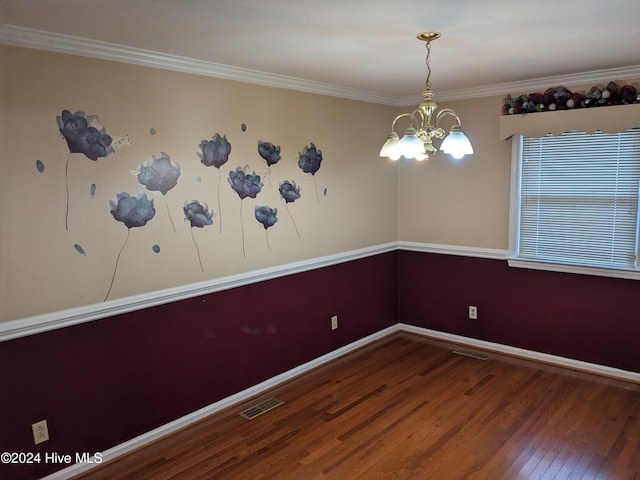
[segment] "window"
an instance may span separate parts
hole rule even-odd
[[[573,132],[538,138],[514,136],[510,256],[512,265],[584,273],[611,274],[615,276],[634,276],[638,271],[638,193],[640,177],[640,127],[616,134]],[[580,267],[586,267],[591,271],[580,271]],[[619,271],[632,273],[621,275]]]

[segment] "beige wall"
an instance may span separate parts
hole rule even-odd
[[[506,249],[508,245],[508,234],[511,142],[499,140],[498,134],[502,97],[487,97],[478,99],[447,102],[440,102],[438,106],[453,108],[461,119],[463,130],[473,144],[474,154],[457,161],[440,153],[425,163],[399,161],[398,214],[398,238],[404,241],[500,249]],[[445,131],[452,125],[443,119]]]
[[[476,153],[458,162],[440,154],[425,163],[393,162],[377,157],[395,114],[411,110],[253,85],[112,62],[5,46],[0,49],[1,71],[0,162],[0,322],[104,301],[119,251],[127,236],[127,227],[111,218],[109,203],[121,191],[134,194],[145,189],[130,172],[149,157],[165,152],[182,166],[183,176],[166,197],[149,192],[158,213],[146,227],[132,228],[120,260],[110,300],[399,240],[403,241],[506,250],[508,238],[511,141],[498,139],[502,96],[439,103],[456,110]],[[129,135],[133,144],[93,163],[81,154],[71,154],[69,169],[69,232],[64,229],[66,143],[59,133],[55,118],[64,109],[98,115],[110,135]],[[221,207],[223,231],[219,233],[217,203],[218,170],[202,165],[196,155],[200,142],[216,133],[226,134],[232,145],[231,160],[221,168]],[[228,171],[246,165],[263,176],[264,187],[257,199],[242,200],[246,258],[241,249],[240,200],[227,184]],[[191,231],[181,211],[185,201],[204,200],[216,213],[215,225]],[[312,141],[323,153],[323,165],[315,176],[320,202],[316,201],[314,179],[297,168],[297,154]],[[289,206],[300,232],[299,239],[277,188],[283,179],[294,180],[302,189],[302,198]],[[282,161],[273,167],[270,185],[265,162],[257,154],[257,140],[271,141],[282,146]],[[252,215],[255,204],[277,207],[279,220],[268,232],[271,249],[267,247],[264,230]],[[191,233],[197,242],[205,271],[200,270]],[[45,173],[37,173],[35,160],[45,163]],[[96,196],[90,199],[89,184],[96,183]],[[87,253],[83,257],[73,247],[77,242]],[[566,87],[587,91],[591,86]],[[151,247],[158,244],[162,252],[154,253]],[[177,226],[174,234],[168,215]]]
[[[0,247],[0,322],[104,302],[119,251],[127,238],[127,228],[111,216],[109,203],[119,192],[135,193],[143,191],[155,202],[156,215],[145,227],[133,228],[120,258],[110,300],[389,242],[397,240],[397,168],[379,159],[378,152],[396,108],[87,58],[12,47],[0,47],[6,102],[0,103],[5,124],[2,130],[0,209],[2,224]],[[71,154],[69,165],[69,231],[64,226],[66,203],[65,165],[69,152],[55,121],[64,109],[97,115],[110,135],[129,135],[132,144],[94,162],[80,153]],[[176,187],[164,195],[147,191],[130,172],[152,155],[157,157],[164,152],[181,165],[183,174]],[[222,177],[220,184],[223,230],[219,232],[217,204],[218,170],[202,165],[196,155],[200,142],[216,133],[225,134],[232,145],[230,161],[220,169]],[[256,199],[242,200],[246,258],[241,249],[240,199],[227,183],[228,171],[247,165],[261,175],[265,187]],[[206,203],[216,212],[214,225],[191,231],[182,211],[184,203],[196,199]],[[313,176],[303,173],[297,165],[298,153],[312,141],[323,153],[323,164],[315,176],[320,202],[316,198]],[[288,206],[300,233],[299,239],[277,189],[280,181],[293,179],[301,188],[303,197]],[[257,152],[258,139],[282,145],[282,160],[271,168],[271,184],[266,176],[267,165]],[[264,228],[253,218],[255,205],[278,207],[278,222],[268,232],[271,249],[267,247]],[[205,272],[200,270],[191,233],[197,242]],[[35,161],[41,160],[46,167],[42,174],[36,170]],[[96,183],[95,197],[90,198],[90,184]],[[86,253],[84,257],[73,248],[78,243]],[[160,253],[153,253],[152,245],[160,246]]]
[[[496,249],[508,249],[511,160],[511,139],[500,140],[500,121],[504,95],[439,103],[441,107],[452,107],[461,118],[463,129],[472,142],[474,154],[457,162],[440,153],[425,164],[399,161],[398,180],[398,239],[404,241]],[[536,113],[509,119],[543,126],[537,132],[559,132],[576,129],[615,131],[625,130],[638,124],[638,105],[630,106],[621,106],[549,113]],[[603,87],[612,79],[604,77],[601,82],[585,85],[566,85],[571,91],[586,93],[595,85]],[[628,84],[639,85],[640,79],[615,79],[621,85]],[[513,97],[530,92],[510,92]],[[444,123],[445,131],[452,123]]]

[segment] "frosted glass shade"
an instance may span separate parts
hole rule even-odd
[[[424,156],[425,152],[423,142],[418,138],[416,130],[412,127],[409,127],[405,132],[403,137],[398,144],[399,151],[402,156],[408,159]]]
[[[391,132],[382,147],[380,153],[380,157],[387,157],[393,160],[397,160],[400,156],[398,149],[399,137],[397,133]]]
[[[473,149],[469,140],[461,130],[456,130],[452,129],[448,136],[443,141],[440,148],[443,152],[449,155],[455,159],[461,159],[466,155],[473,154]]]

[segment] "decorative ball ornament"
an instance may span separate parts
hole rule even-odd
[[[510,115],[532,113],[537,112],[596,107],[601,106],[620,105],[640,103],[640,93],[635,86],[628,84],[622,86],[612,80],[605,87],[593,86],[586,94],[581,92],[572,92],[561,86],[548,88],[542,93],[537,92],[526,94],[513,98],[509,95],[503,102],[502,115]]]

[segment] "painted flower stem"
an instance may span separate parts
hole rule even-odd
[[[314,185],[316,197],[317,199],[318,205],[320,205],[320,202],[318,192],[316,180],[314,174],[313,179]]]
[[[218,178],[217,195],[218,209],[219,229],[219,233],[222,234],[222,219],[221,208],[220,195],[221,173],[219,168],[218,170]]]
[[[204,272],[204,269],[202,263],[199,249],[193,233],[193,228],[191,228],[191,236],[197,253],[198,259],[202,272]]]
[[[174,233],[176,233],[176,229],[173,221],[171,215],[168,203],[166,199],[166,196],[163,195],[164,200],[169,219],[173,229]]]
[[[108,298],[112,289],[117,270],[119,261],[122,253],[129,239],[130,232],[131,228],[127,228],[127,235],[125,240],[117,256],[113,273],[110,285],[107,293],[105,297],[104,301],[107,301]]]
[[[243,203],[241,199],[240,212],[240,224],[241,228],[242,244],[242,249],[243,255],[246,259],[245,247],[244,232],[244,228],[242,220],[242,217]]]
[[[205,272],[202,264],[200,252],[193,232],[193,227],[204,228],[205,226],[213,224],[213,212],[209,212],[208,207],[206,203],[202,204],[196,200],[190,202],[186,202],[183,209],[185,216],[185,220],[189,221],[191,225],[191,236],[195,247],[202,272]]]
[[[293,216],[292,215],[289,208],[288,203],[285,204],[288,212],[293,224],[298,237],[301,237],[299,231],[298,231],[296,223]]]
[[[66,201],[65,224],[65,228],[67,232],[68,230],[68,226],[69,206],[69,201],[70,196],[69,191],[69,181],[68,174],[69,166],[71,155],[71,153],[69,153],[66,163],[65,168],[66,193]]]

